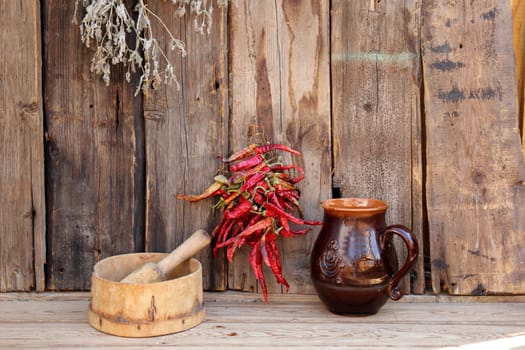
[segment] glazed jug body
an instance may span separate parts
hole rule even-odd
[[[389,298],[396,300],[401,298],[402,294],[397,287],[397,283],[409,270],[417,255],[417,243],[407,228],[400,225],[387,226],[385,216],[388,206],[385,202],[375,199],[342,198],[323,201],[324,216],[323,225],[314,245],[311,257],[311,275],[314,286],[320,298],[330,311],[340,314],[374,314],[384,305]],[[402,268],[398,271],[397,257],[392,238],[395,234],[400,236],[407,246],[408,256]]]

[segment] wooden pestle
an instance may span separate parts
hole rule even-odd
[[[124,277],[120,282],[125,283],[129,283],[142,284],[158,282],[166,280],[166,274],[177,266],[191,257],[205,247],[210,244],[211,239],[209,234],[203,230],[197,230],[179,246],[173,250],[170,254],[157,263],[150,262],[143,265],[143,266]]]

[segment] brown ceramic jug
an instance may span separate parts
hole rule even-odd
[[[402,293],[397,286],[401,278],[408,273],[418,254],[418,243],[407,227],[399,225],[387,226],[385,222],[385,214],[388,207],[387,203],[377,199],[339,198],[323,201],[324,216],[323,225],[314,245],[311,257],[311,277],[319,297],[331,312],[339,314],[374,314],[385,304],[389,297],[393,300],[401,299]],[[392,238],[394,234],[401,237],[407,248],[407,258],[401,269],[397,270],[397,257]]]

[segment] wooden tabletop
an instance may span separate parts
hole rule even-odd
[[[104,334],[92,328],[87,321],[89,293],[0,294],[0,348],[87,348],[108,349],[115,348],[138,349],[148,347],[181,347],[187,349],[267,349],[271,348],[288,349],[406,349],[525,349],[525,305],[523,297],[509,297],[496,302],[490,298],[463,298],[424,296],[407,296],[399,302],[388,302],[377,315],[363,317],[341,316],[330,313],[315,295],[270,295],[269,303],[265,304],[260,295],[234,292],[216,293],[205,293],[206,313],[205,321],[192,329],[177,334],[148,338],[123,338]]]

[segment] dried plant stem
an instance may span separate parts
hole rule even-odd
[[[168,34],[169,38],[168,49],[173,50],[179,50],[182,56],[186,56],[185,46],[182,40],[175,38],[161,17],[148,8],[147,3],[143,0],[138,0],[133,10],[137,15],[134,20],[122,0],[75,0],[74,24],[75,22],[79,4],[83,5],[84,14],[80,24],[81,40],[89,48],[94,41],[96,45],[91,64],[91,71],[101,75],[106,84],[109,84],[110,72],[110,66],[121,63],[127,67],[126,80],[131,82],[131,75],[139,70],[141,74],[136,93],[152,88],[157,88],[162,81],[167,84],[174,82],[179,86],[173,67],[166,54],[155,37],[151,25],[151,19],[155,19]],[[195,16],[195,29],[202,33],[206,27],[209,33],[211,24],[212,4],[207,7],[208,0],[169,0],[175,8],[174,13],[180,17],[184,16],[188,6],[191,14]],[[135,47],[129,47],[126,40],[131,32],[136,36]],[[227,6],[229,0],[216,0],[220,7]],[[159,73],[164,72],[164,79]],[[159,62],[159,58],[163,63]]]

